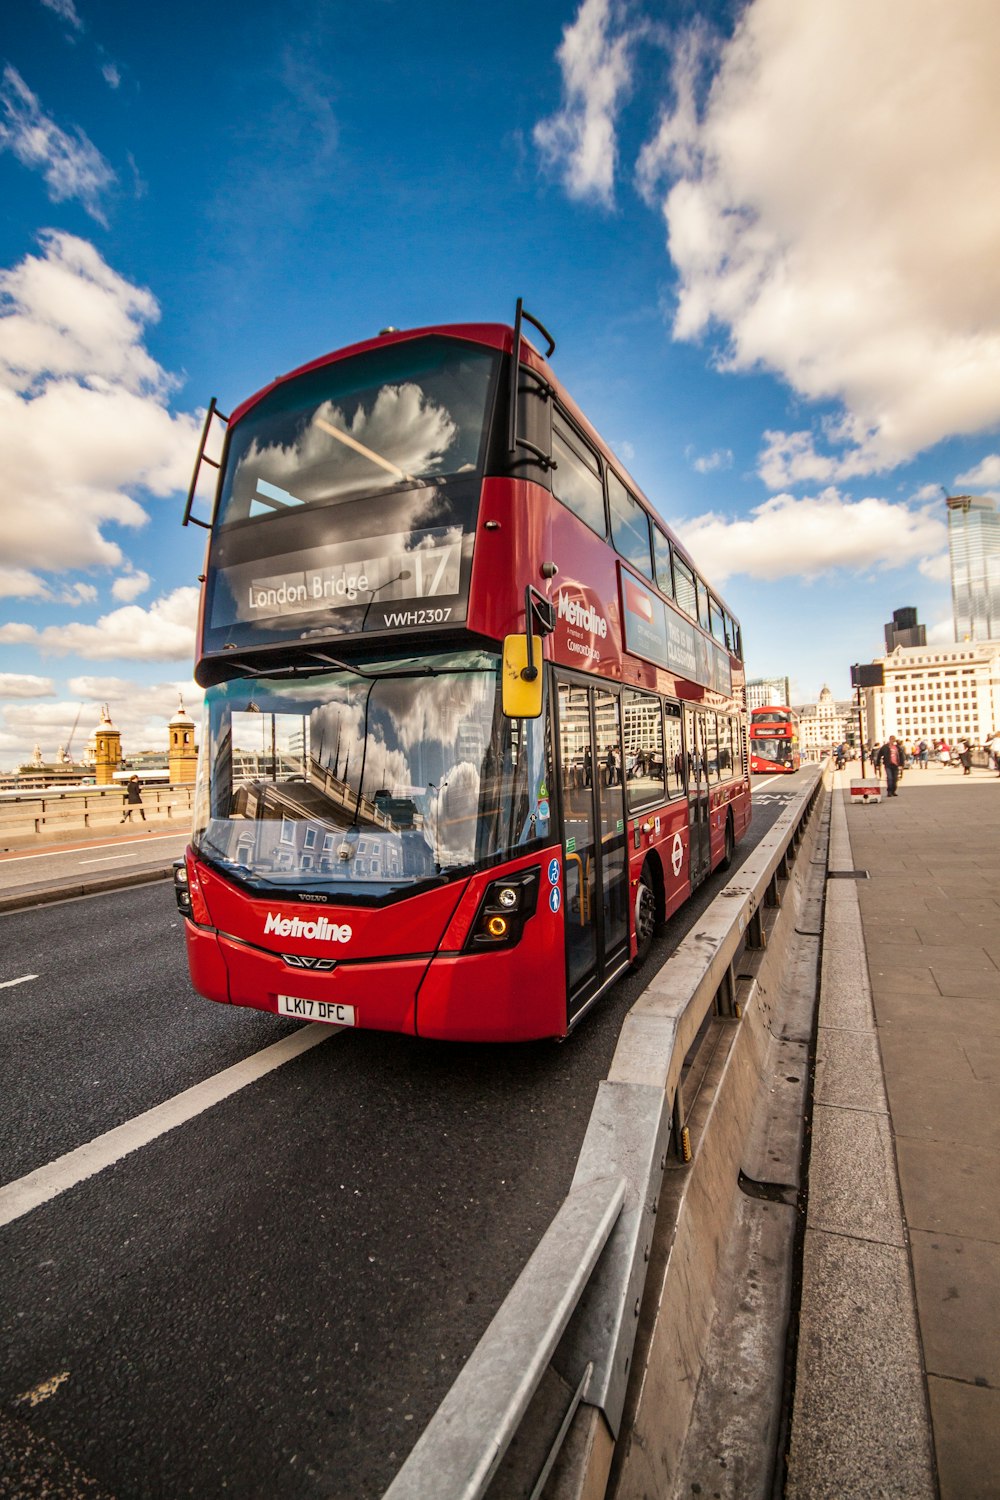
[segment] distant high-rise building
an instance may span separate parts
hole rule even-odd
[[[746,686],[748,711],[769,705],[782,706],[790,706],[790,686],[788,676],[781,677],[748,679]]]
[[[950,562],[955,638],[958,643],[1000,639],[1000,515],[993,499],[964,495],[947,498]]]
[[[898,645],[906,648],[926,646],[926,627],[918,624],[916,608],[907,607],[893,611],[893,620],[884,626],[886,649],[891,653]]]

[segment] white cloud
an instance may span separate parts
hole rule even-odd
[[[41,0],[42,5],[70,24],[77,31],[83,31],[83,24],[75,8],[74,0]]]
[[[612,0],[583,0],[574,22],[565,28],[557,56],[562,70],[564,103],[560,110],[535,126],[534,139],[548,168],[559,173],[571,198],[595,200],[609,207],[613,201],[615,171],[617,158],[616,117],[632,83],[632,51],[636,34],[625,31],[613,38],[608,32],[620,21],[621,5]]]
[[[30,644],[45,653],[56,655],[73,654],[89,660],[179,661],[193,659],[199,592],[195,587],[182,587],[157,600],[146,610],[132,604],[104,615],[93,625],[74,623],[40,629],[16,622],[0,626],[0,644]]]
[[[977,466],[956,478],[955,483],[956,487],[967,487],[981,493],[982,491],[993,492],[1000,490],[1000,454],[992,454],[985,457]]]
[[[0,597],[37,598],[45,599],[49,597],[49,592],[43,581],[35,574],[24,568],[16,568],[0,567]],[[2,534],[2,521],[0,521],[0,534]]]
[[[150,576],[144,571],[139,570],[125,574],[114,581],[111,592],[114,598],[122,602],[130,603],[149,588],[151,581]]]
[[[787,577],[814,577],[840,568],[853,572],[900,567],[944,557],[947,566],[947,525],[932,506],[914,508],[873,497],[851,502],[829,488],[807,499],[781,493],[756,508],[748,518],[728,518],[711,512],[685,521],[679,526],[686,545],[708,574],[720,584],[736,573],[771,581]]]
[[[14,67],[6,65],[0,87],[0,107],[5,118],[0,118],[0,150],[9,149],[24,166],[42,171],[51,201],[57,203],[72,199],[79,200],[88,214],[106,227],[107,223],[101,200],[117,179],[114,171],[82,130],[76,129],[73,135],[68,134],[43,112],[40,103]]]
[[[182,696],[186,711],[198,722],[203,693],[191,679],[139,684],[119,677],[104,678],[81,676],[70,679],[66,689],[71,698],[49,704],[8,704],[0,706],[3,728],[0,732],[0,749],[7,765],[28,759],[36,742],[47,759],[72,740],[73,758],[82,757],[100,719],[99,705],[107,703],[115,726],[121,730],[124,754],[144,749],[167,749],[167,726]],[[4,678],[0,675],[0,696]]]
[[[691,459],[692,468],[698,473],[705,474],[731,468],[733,463],[733,452],[728,449],[719,449],[707,454]]]
[[[52,679],[25,674],[6,673],[0,672],[0,699],[34,699],[54,696],[55,689]]]
[[[117,66],[113,63],[105,63],[102,68],[102,75],[112,90],[117,90],[121,82],[121,75]]]
[[[955,631],[953,618],[948,616],[927,627],[926,633],[928,645],[947,645],[955,643]]]
[[[148,516],[132,492],[139,487],[159,497],[185,490],[200,427],[196,414],[172,414],[165,403],[174,383],[143,346],[145,325],[159,316],[154,297],[112,271],[92,245],[69,235],[48,231],[41,235],[42,253],[0,273],[0,437],[7,502],[0,510],[0,552],[6,563],[7,588],[0,572],[0,592],[52,597],[30,570],[54,571],[122,565],[122,548],[103,531],[106,524],[143,527]]]
[[[707,95],[699,101],[699,84],[707,59],[694,31],[677,47],[673,99],[639,160],[639,181],[648,196],[659,190],[680,289],[674,327],[677,339],[699,339],[713,326],[728,331],[727,369],[770,369],[808,399],[843,403],[845,421],[821,434],[783,434],[787,482],[824,481],[887,469],[949,435],[982,431],[1000,420],[1000,144],[1000,29],[993,0],[907,0],[906,5],[847,0],[831,5],[803,5],[800,0],[751,0],[727,44]]]

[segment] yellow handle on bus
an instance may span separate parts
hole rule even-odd
[[[533,678],[524,676],[529,666],[529,648],[527,634],[505,636],[504,641],[502,668],[502,708],[505,716],[513,718],[538,718],[542,711],[542,680],[540,642],[535,641],[535,673]]]

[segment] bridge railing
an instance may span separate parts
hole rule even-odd
[[[387,1491],[385,1500],[475,1500],[482,1496],[539,1496],[582,1405],[600,1417],[587,1441],[603,1447],[605,1472],[621,1426],[661,1189],[670,1152],[686,1160],[689,1153],[687,1083],[699,1070],[690,1066],[701,1036],[714,1015],[739,1022],[747,987],[737,971],[752,967],[752,951],[765,948],[802,840],[823,788],[823,768],[810,767],[807,786],[782,814],[650,983],[625,1020],[608,1078],[601,1083],[567,1198],[455,1383]]]

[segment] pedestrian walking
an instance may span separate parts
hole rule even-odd
[[[145,813],[142,802],[140,783],[137,775],[131,775],[126,787],[126,801],[121,822],[132,821],[132,815],[134,810],[138,809],[141,819],[145,823]]]
[[[967,776],[971,774],[971,747],[968,740],[961,741],[961,748],[958,755],[958,759],[963,767],[963,775]]]
[[[918,747],[918,752],[920,765],[922,770],[926,770],[928,765],[929,753],[929,749],[926,740],[920,739]]]
[[[895,735],[890,735],[889,739],[878,752],[880,765],[886,769],[887,797],[896,797],[898,780],[902,769],[903,751]]]
[[[1000,774],[1000,730],[994,729],[988,742],[988,748],[993,758],[993,765],[999,776]]]

